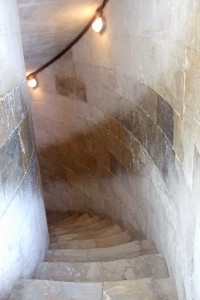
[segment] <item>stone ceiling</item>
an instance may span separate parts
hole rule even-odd
[[[17,0],[18,2],[19,12],[21,25],[22,37],[25,60],[26,68],[28,72],[33,71],[53,57],[67,45],[71,42],[76,35],[81,31],[93,15],[98,6],[100,6],[102,0]]]

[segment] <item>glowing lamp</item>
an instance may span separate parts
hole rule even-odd
[[[38,84],[38,83],[35,77],[32,76],[27,78],[28,84],[29,87],[32,88],[36,88]]]
[[[106,22],[104,17],[101,16],[99,17],[93,22],[92,27],[93,30],[98,33],[102,32],[105,28]]]

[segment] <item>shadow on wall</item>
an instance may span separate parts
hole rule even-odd
[[[80,199],[89,198],[91,203],[100,197],[101,194],[104,199],[114,199],[117,197],[124,199],[128,197],[132,198],[135,192],[133,182],[138,177],[144,176],[145,172],[149,177],[151,170],[147,168],[147,160],[151,160],[157,167],[166,185],[168,184],[168,176],[175,167],[175,155],[172,147],[173,141],[173,132],[174,128],[173,111],[167,102],[157,95],[156,116],[154,120],[139,107],[133,103],[128,112],[106,117],[106,120],[100,123],[92,123],[86,119],[87,126],[87,130],[82,133],[75,134],[72,138],[60,141],[56,144],[41,148],[39,152],[39,159],[47,207],[51,209],[69,209],[67,203],[72,202],[77,203],[77,209]]]
[[[136,165],[133,164],[133,154],[138,157],[137,152],[138,148],[136,144],[132,145],[133,142],[131,136],[127,130],[121,126],[119,122],[113,118],[111,118],[104,123],[99,124],[91,128],[86,132],[77,134],[69,140],[63,141],[56,145],[52,145],[41,150],[39,154],[44,187],[48,185],[50,181],[56,181],[61,180],[66,182],[71,181],[78,181],[86,178],[90,179],[91,178],[108,178],[122,174],[137,174],[137,170]],[[68,174],[68,170],[71,170],[79,176],[72,178]],[[128,141],[128,145],[124,144]],[[134,154],[132,147],[134,146]]]

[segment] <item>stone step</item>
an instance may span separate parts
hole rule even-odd
[[[72,234],[75,233],[88,232],[86,231],[96,230],[104,228],[108,228],[106,227],[110,226],[114,224],[108,219],[103,219],[105,220],[99,220],[91,224],[87,224],[80,226],[76,227],[78,228],[64,229],[60,230],[60,231],[49,233],[50,237],[55,237],[72,233]]]
[[[85,249],[78,249],[74,250],[70,249],[60,250],[47,250],[46,261],[53,262],[81,262],[104,261],[109,261],[113,260],[137,257],[143,255],[157,254],[157,250],[154,243],[150,240],[145,240],[141,241],[135,241],[128,243],[112,247],[105,248]]]
[[[142,279],[130,281],[112,282],[107,282],[103,284],[103,295],[102,299],[105,300],[162,300],[178,300],[176,289],[175,281],[171,278],[161,279],[155,279],[149,278],[147,279]]]
[[[97,248],[101,248],[110,247],[131,242],[132,238],[128,232],[124,231],[110,236],[95,238],[97,239],[81,240],[74,240],[63,242],[55,243],[51,243],[50,245],[50,249],[80,249]]]
[[[102,237],[107,236],[118,233],[122,232],[122,229],[117,225],[111,225],[111,226],[104,228],[96,230],[71,234],[63,235],[58,235],[60,236],[50,238],[51,243],[63,242],[71,240],[80,239],[78,240],[84,239],[82,240],[92,239],[96,237]]]
[[[59,225],[59,226],[63,224],[71,224],[77,222],[77,220],[78,220],[83,216],[77,213],[74,213],[74,214],[67,217],[63,217],[59,220],[52,222],[54,221],[48,221],[49,227],[49,228],[53,228]]]
[[[158,255],[149,255],[141,256],[134,258],[121,259],[112,261],[102,262],[69,263],[57,262],[51,262],[41,263],[38,267],[35,274],[36,279],[61,281],[90,282],[115,281],[127,280],[131,280],[143,278],[168,278],[168,272],[165,260],[162,256],[157,254]]]
[[[95,300],[102,300],[102,283],[84,283],[62,282],[51,281],[39,280],[20,280],[15,286],[9,300]]]
[[[59,222],[61,220],[68,218],[69,218],[72,216],[67,212],[60,211],[62,212],[56,211],[49,211],[45,212],[47,213],[47,218],[48,224]]]
[[[85,283],[63,282],[56,281],[36,280],[20,280],[15,286],[11,295],[10,300],[85,300],[131,300],[178,300],[176,293],[176,290],[174,280],[170,278],[162,279],[155,279],[150,278],[146,279],[143,279],[127,281],[110,282],[102,283]]]
[[[49,227],[49,232],[52,232],[61,230],[65,228],[66,229],[75,228],[75,227],[85,223],[88,224],[92,224],[94,220],[95,221],[99,220],[101,219],[97,216],[90,217],[88,214],[84,214],[73,221],[72,222],[71,224],[66,221],[68,221],[67,218],[59,225],[60,224],[56,224],[53,226]],[[87,223],[88,221],[92,221],[88,223]]]
[[[79,222],[75,222],[77,223],[63,225],[59,227],[60,226],[55,226],[55,228],[53,228],[49,229],[49,233],[52,234],[58,234],[63,233],[67,230],[71,230],[73,232],[74,229],[78,228],[82,228],[87,225],[92,224],[98,221],[100,221],[100,218],[98,216],[94,216],[94,217],[87,218],[86,220],[82,220]]]

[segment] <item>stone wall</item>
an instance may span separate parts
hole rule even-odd
[[[17,7],[14,0],[0,0],[0,5],[1,9],[0,14],[0,81],[0,182],[0,234],[1,238],[0,247],[0,299],[6,299],[16,281],[20,278],[30,277],[37,265],[44,257],[48,241],[46,219],[38,169],[35,142],[34,142],[29,103],[29,96],[26,89],[24,67],[18,16]]]
[[[124,222],[155,241],[159,250],[166,258],[171,275],[175,276],[180,300],[199,299],[200,258],[199,249],[200,230],[199,181],[200,168],[199,125],[199,73],[198,69],[199,41],[198,23],[199,9],[198,2],[191,0],[177,1],[136,1],[127,0],[123,1],[123,8],[120,0],[110,1],[105,11],[107,22],[107,30],[100,35],[90,31],[73,49],[73,55],[69,54],[50,68],[39,75],[40,88],[32,92],[32,104],[34,116],[34,123],[42,173],[46,204],[50,209],[83,210],[92,209],[99,213]]]

